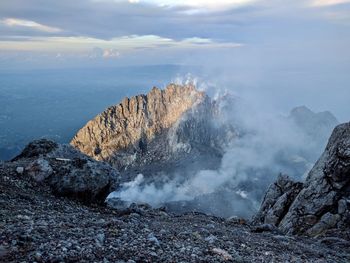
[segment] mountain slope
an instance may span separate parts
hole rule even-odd
[[[15,170],[26,163],[26,157],[16,161],[0,163],[0,240],[0,262],[142,262],[299,262],[350,262],[350,248],[348,240],[332,237],[322,237],[315,239],[301,237],[285,236],[277,232],[255,233],[258,231],[242,220],[233,218],[228,220],[199,213],[191,213],[177,215],[158,209],[137,209],[122,213],[118,211],[99,206],[87,206],[77,201],[62,197],[58,198],[53,194],[47,184],[33,180],[27,173],[19,174]]]

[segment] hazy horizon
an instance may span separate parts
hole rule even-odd
[[[303,0],[295,1],[233,0],[206,1],[110,0],[47,1],[43,0],[5,0],[0,2],[0,99],[3,106],[0,111],[1,147],[11,145],[13,140],[22,144],[30,139],[25,133],[31,133],[30,138],[52,135],[56,136],[59,127],[59,136],[67,138],[87,121],[110,105],[118,103],[121,98],[147,92],[153,85],[162,87],[176,79],[185,79],[189,74],[198,80],[199,85],[206,86],[209,93],[226,90],[251,102],[263,111],[286,114],[295,106],[305,105],[316,112],[329,110],[342,122],[349,121],[350,109],[348,102],[350,95],[350,51],[350,0]],[[8,140],[4,133],[13,135],[15,139]]]

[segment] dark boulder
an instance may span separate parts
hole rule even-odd
[[[61,196],[67,196],[81,200],[86,203],[103,203],[108,194],[118,186],[119,180],[119,172],[106,163],[97,161],[81,153],[69,145],[63,145],[47,140],[38,140],[30,143],[18,157],[14,158],[14,161],[26,161],[30,163],[25,168],[25,174],[32,177],[35,181],[49,184],[55,194]]]

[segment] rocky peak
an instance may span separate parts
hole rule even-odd
[[[76,134],[71,143],[76,148],[97,160],[104,160],[121,170],[129,169],[127,167],[143,166],[153,163],[160,164],[164,161],[174,160],[181,155],[185,155],[199,148],[215,146],[216,135],[213,131],[210,122],[214,120],[215,110],[215,105],[205,93],[197,90],[193,85],[182,85],[170,84],[163,90],[154,87],[147,95],[140,95],[123,99],[121,103],[110,107],[90,121]]]

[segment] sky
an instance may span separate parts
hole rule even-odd
[[[345,120],[350,113],[345,107],[350,96],[350,76],[350,0],[187,0],[165,0],[59,0],[0,0],[0,70],[9,69],[87,67],[168,64],[202,66],[205,79],[216,79],[217,85],[226,85],[227,81],[240,87],[249,86],[266,87],[259,90],[261,96],[274,94],[276,90],[284,96],[281,104],[294,104],[297,97],[302,97],[300,103],[313,101],[318,94],[323,93],[325,99],[313,104],[315,110],[326,108],[335,108],[338,104],[343,106],[340,119]],[[326,107],[322,107],[328,97],[333,101]]]
[[[259,49],[268,52],[281,52],[290,53],[308,51],[315,57],[325,50],[324,58],[348,62],[349,56],[348,47],[350,43],[350,0],[344,0],[267,0],[192,0],[186,1],[162,0],[62,0],[58,1],[48,0],[1,0],[0,5],[0,50],[2,59],[9,58],[17,60],[45,61],[84,60],[92,61],[101,59],[143,64],[164,62],[169,63],[187,63],[181,54],[210,55],[217,53],[225,54],[239,48],[244,52]],[[293,53],[289,59],[293,59]]]

